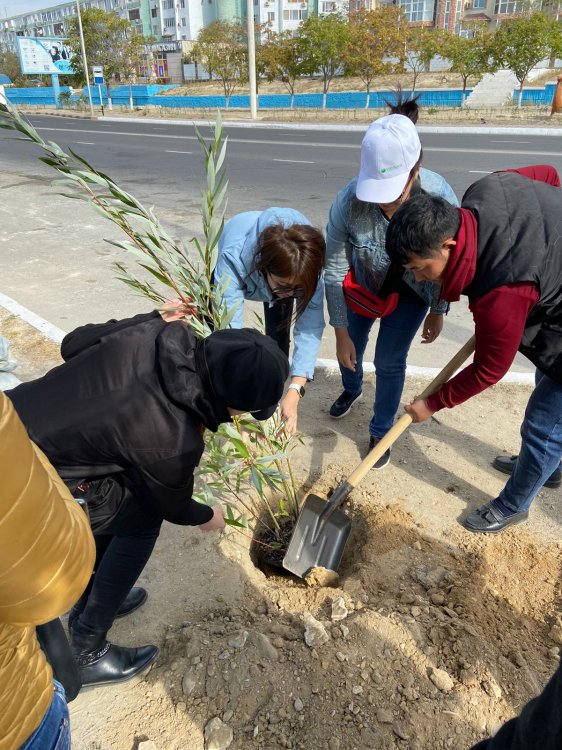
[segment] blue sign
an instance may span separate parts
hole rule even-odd
[[[103,66],[92,66],[93,81],[95,85],[102,85],[105,83],[103,73]]]

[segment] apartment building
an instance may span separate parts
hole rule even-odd
[[[466,30],[470,28],[470,22],[483,22],[492,30],[499,26],[501,21],[523,11],[528,4],[523,0],[464,0],[463,15],[463,24],[465,29],[462,33],[466,36]],[[562,2],[558,0],[544,0],[536,4],[538,10],[539,6],[543,11],[558,21],[562,21]]]
[[[45,8],[13,16],[0,19],[0,44],[4,45],[11,49],[16,50],[15,36],[44,37],[64,37],[66,23],[76,14],[76,0],[69,0],[54,6],[46,4]],[[98,8],[107,12],[113,11],[132,22],[138,30],[145,36],[151,33],[149,0],[81,0],[80,7],[83,9]]]

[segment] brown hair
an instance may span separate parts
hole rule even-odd
[[[261,232],[258,238],[254,269],[265,275],[268,272],[281,278],[292,278],[304,294],[297,300],[296,311],[296,318],[303,314],[316,289],[325,259],[325,241],[321,230],[308,225],[296,224],[288,226],[279,223],[267,227]]]

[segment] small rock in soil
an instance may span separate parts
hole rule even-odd
[[[238,649],[242,649],[245,645],[249,635],[248,631],[243,630],[231,637],[228,641],[228,645],[233,648]]]
[[[297,712],[299,712],[303,711],[304,707],[304,703],[303,702],[300,698],[296,698],[294,702],[294,707]]]
[[[306,613],[304,619],[305,627],[304,640],[307,645],[312,648],[317,648],[331,639],[323,624],[314,618],[310,613]]]
[[[228,725],[224,724],[218,716],[209,721],[205,727],[204,733],[205,737],[205,746],[206,750],[226,750],[232,742],[233,738],[233,730]]]
[[[156,744],[152,741],[150,740],[146,740],[148,741],[143,741],[138,744],[137,749],[138,750],[158,750],[158,748]]]
[[[263,659],[271,661],[277,661],[279,657],[278,651],[269,639],[268,637],[260,633],[255,636],[258,653]],[[283,645],[281,641],[281,645]]]
[[[444,670],[431,667],[428,670],[428,676],[432,683],[441,691],[447,693],[453,689],[454,683],[449,674]]]
[[[182,681],[182,691],[185,696],[190,696],[193,692],[197,684],[197,678],[195,673],[190,669],[185,672]]]
[[[311,569],[305,578],[305,582],[310,586],[329,587],[336,587],[339,581],[339,574],[335,571],[321,567],[316,567]]]
[[[392,724],[394,720],[393,712],[389,709],[379,708],[376,712],[376,717],[378,722],[384,724]]]
[[[392,725],[392,730],[396,736],[403,740],[410,740],[410,734],[406,726],[402,722],[398,722]]]
[[[340,621],[345,619],[348,615],[348,610],[345,604],[343,597],[339,597],[332,601],[331,613],[331,617],[332,621]]]
[[[418,566],[411,569],[410,574],[413,580],[419,583],[427,589],[436,588],[451,581],[453,577],[451,572],[441,567],[429,568],[426,566]]]

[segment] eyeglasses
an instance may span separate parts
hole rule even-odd
[[[288,286],[280,285],[275,287],[271,288],[271,292],[274,297],[289,297],[298,299],[303,297],[304,293],[303,289],[293,286]]]
[[[298,299],[303,297],[304,293],[303,289],[297,286],[280,284],[273,286],[275,282],[274,275],[270,272],[266,270],[265,274],[268,285],[273,296],[280,298],[289,298],[289,297]]]

